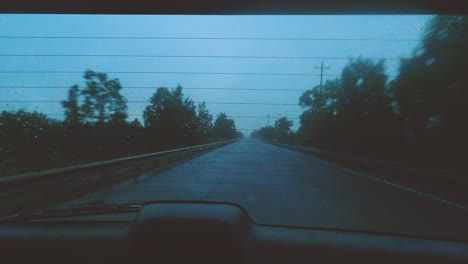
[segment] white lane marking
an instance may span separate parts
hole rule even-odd
[[[360,176],[374,180],[378,182],[393,186],[394,187],[414,193],[415,193],[424,197],[437,201],[457,207],[463,209],[468,210],[468,207],[449,201],[444,199],[427,194],[413,189],[396,184],[385,180],[370,176],[366,174],[349,169],[340,166],[335,164],[324,161],[318,158],[315,158],[319,161],[333,167],[349,172],[356,174]]]

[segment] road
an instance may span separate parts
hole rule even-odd
[[[468,239],[468,210],[461,208],[388,184],[343,169],[317,158],[255,140],[241,140],[190,160],[159,173],[147,172],[139,177],[76,200],[72,204],[96,201],[107,203],[116,203],[160,200],[162,199],[224,201],[236,203],[246,208],[253,220],[258,223],[280,225],[308,226],[328,228],[337,228],[370,231],[378,231],[449,238]]]

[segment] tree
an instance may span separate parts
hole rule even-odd
[[[80,94],[79,86],[78,85],[74,85],[69,89],[68,94],[68,100],[65,100],[61,102],[63,107],[65,111],[65,123],[73,125],[77,125],[81,123],[80,107],[78,101]]]
[[[167,147],[173,145],[185,145],[193,143],[196,139],[198,122],[195,104],[190,98],[184,98],[182,91],[182,86],[178,85],[178,87],[172,90],[164,87],[158,88],[151,98],[150,103],[145,109],[143,114],[145,126],[152,137],[153,144],[160,147]]]
[[[398,77],[391,83],[390,88],[396,104],[396,111],[402,123],[405,145],[409,146],[408,151],[412,151],[414,156],[433,156],[433,161],[448,160],[438,157],[437,153],[454,153],[452,160],[463,156],[462,152],[468,145],[468,140],[465,136],[468,132],[468,124],[463,121],[468,110],[468,77],[466,73],[468,55],[466,51],[468,47],[468,18],[464,16],[433,16],[425,26],[424,37],[420,45],[414,52],[412,58],[401,60]]]
[[[384,61],[380,60],[375,62],[369,59],[363,59],[359,58],[349,62],[347,66],[343,69],[341,79],[342,86],[337,95],[336,108],[336,120],[339,131],[344,132],[338,136],[341,140],[340,144],[354,151],[367,151],[371,149],[378,149],[380,145],[387,140],[383,137],[385,130],[391,120],[391,111],[390,102],[386,95],[386,78],[384,66]]]
[[[349,148],[354,148],[358,146],[362,149],[367,149],[382,141],[380,136],[385,133],[386,124],[392,117],[390,103],[386,89],[386,78],[383,59],[376,62],[368,59],[357,58],[350,60],[343,70],[340,78],[333,80],[326,81],[323,87],[317,86],[303,93],[299,99],[299,103],[305,110],[300,117],[301,126],[298,131],[303,143],[318,145],[338,145]]]
[[[74,85],[68,90],[68,99],[61,102],[65,112],[65,128],[63,140],[60,146],[61,154],[68,159],[76,160],[101,159],[112,157],[128,150],[129,143],[126,133],[129,133],[128,129],[126,99],[120,94],[122,87],[118,79],[109,79],[107,75],[108,74],[86,70],[83,76],[86,84],[85,88],[80,89],[78,85]]]
[[[424,76],[427,81],[424,86],[424,90],[419,99],[430,106],[420,110],[425,112],[427,116],[440,118],[442,124],[446,126],[449,130],[462,132],[460,136],[465,133],[468,132],[466,122],[459,122],[465,118],[465,114],[468,110],[468,78],[466,71],[468,64],[468,55],[466,51],[468,48],[468,16],[434,16],[426,25],[424,37],[421,47],[421,56],[426,64],[421,67],[427,76]]]
[[[220,113],[219,113],[214,123],[213,130],[213,137],[217,138],[218,139],[232,139],[236,138],[237,133],[236,132],[236,128],[235,123],[233,119],[229,119],[227,115],[223,112],[222,112]]]
[[[286,141],[291,132],[291,128],[293,125],[293,121],[288,120],[286,117],[282,117],[275,121],[274,129],[275,127],[275,136],[278,141]]]
[[[306,108],[314,112],[320,113],[327,112],[334,112],[336,107],[337,93],[341,87],[341,79],[336,79],[332,80],[327,80],[322,88],[318,85],[314,87],[310,90],[305,91],[299,98],[299,104],[302,108]]]
[[[327,80],[322,88],[318,85],[307,91],[302,94],[299,99],[299,105],[306,110],[300,115],[300,123],[301,125],[297,132],[299,138],[301,143],[307,145],[321,145],[336,140],[335,134],[337,130],[332,126],[336,123],[335,116],[337,112],[337,106],[338,94],[342,86],[340,78],[332,80]]]
[[[203,103],[198,104],[197,111],[197,134],[200,143],[202,142],[206,142],[207,138],[208,138],[213,126],[213,116],[211,115],[206,107],[206,102],[201,102]]]
[[[129,126],[136,129],[140,129],[144,127],[142,126],[141,122],[136,118],[131,122],[130,122]]]
[[[95,122],[102,124],[111,120],[115,123],[123,123],[127,117],[126,111],[127,109],[125,98],[119,93],[122,88],[119,79],[108,79],[107,74],[93,71],[87,69],[84,75],[86,86],[81,92],[81,94],[84,98],[84,103],[81,107],[82,116],[86,121]]]
[[[36,112],[28,112],[22,109],[10,112],[3,111],[0,116],[0,142],[3,153],[9,154],[1,160],[14,158],[18,168],[39,169],[44,166],[47,159],[56,153],[58,142],[62,133],[62,126],[61,122],[49,118],[43,114]]]
[[[293,133],[290,128],[294,123],[286,118],[287,117],[282,117],[275,121],[275,126],[269,126],[263,127],[258,130],[254,130],[251,134],[250,137],[258,139],[261,139],[269,141],[273,141],[286,142],[291,143],[293,135]]]
[[[466,51],[468,47],[468,18],[464,16],[435,16],[426,24],[424,38],[419,48],[412,58],[401,61],[399,77],[392,84],[392,90],[398,104],[401,115],[412,124],[414,124],[415,129],[423,130],[429,123],[430,117],[438,117],[445,126],[452,127],[456,130],[462,129],[460,120],[464,119],[464,114],[467,110],[468,94],[468,78],[466,74],[466,69],[468,65],[468,55]]]
[[[380,60],[374,63],[371,59],[358,58],[349,62],[342,71],[341,80],[341,87],[338,91],[336,101],[336,115],[343,119],[353,122],[357,120],[376,120],[383,117],[389,109],[386,99],[386,78],[384,66],[384,61]]]

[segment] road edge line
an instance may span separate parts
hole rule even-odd
[[[367,178],[385,184],[404,190],[410,192],[417,194],[429,199],[450,205],[461,209],[468,210],[468,207],[459,204],[448,200],[431,195],[412,189],[408,187],[403,186],[378,178],[356,171],[355,171],[351,169],[345,168],[336,164],[325,161],[319,158],[315,158],[318,160],[323,163],[336,168]]]

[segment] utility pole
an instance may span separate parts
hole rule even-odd
[[[329,69],[332,67],[328,66],[324,67],[323,60],[320,67],[316,66],[313,68],[317,69],[320,69],[320,93],[322,93],[323,77],[323,70],[325,69]]]
[[[268,115],[267,119],[268,117],[267,122],[267,126],[268,128],[269,124],[270,115],[268,113]]]

